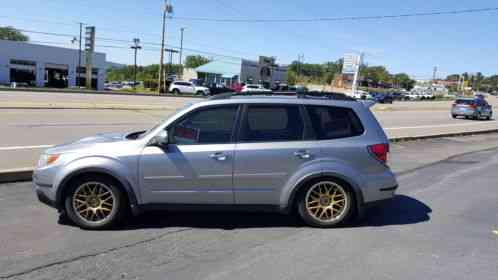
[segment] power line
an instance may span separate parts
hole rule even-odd
[[[235,56],[227,55],[209,51],[205,51],[191,48],[185,48],[184,46],[183,50],[188,51],[194,53],[208,55],[233,59],[244,59],[246,58]],[[52,36],[72,38],[74,39],[75,35],[63,33],[46,32],[38,31],[23,29],[15,29],[21,32],[37,34]],[[101,41],[110,42],[125,43],[127,47],[121,47],[128,50],[128,44],[134,41],[130,40],[114,38],[100,37],[96,37],[96,39]],[[150,42],[140,42],[144,45],[155,46],[160,46],[160,43]],[[178,46],[169,44],[165,44],[168,48],[179,49],[181,48]],[[96,47],[115,48],[122,48],[119,46],[98,46]]]
[[[293,23],[316,22],[346,21],[374,20],[377,19],[394,19],[398,18],[421,17],[430,16],[453,15],[468,14],[477,13],[494,12],[498,11],[498,6],[493,8],[467,9],[460,10],[440,11],[420,12],[403,14],[387,15],[361,16],[337,17],[307,18],[283,18],[279,19],[273,18],[249,18],[245,19],[235,18],[215,18],[193,17],[172,17],[173,20],[198,21],[211,22],[249,23]]]

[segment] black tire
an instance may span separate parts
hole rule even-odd
[[[355,207],[355,200],[352,192],[349,186],[339,181],[327,178],[322,178],[311,182],[301,189],[297,197],[297,206],[298,212],[301,217],[306,224],[313,227],[326,228],[330,228],[338,226],[344,223],[350,219],[353,215]],[[345,197],[344,198],[346,202],[343,209],[337,218],[328,221],[320,220],[313,214],[309,212],[313,212],[307,208],[307,200],[309,197],[311,189],[322,183],[331,183],[336,185],[340,187],[344,192]],[[331,210],[331,214],[333,217],[333,211]],[[326,211],[322,210],[321,214]],[[318,216],[317,212],[314,214]]]
[[[119,224],[127,214],[128,206],[126,197],[115,181],[105,176],[97,175],[89,175],[88,177],[76,179],[72,182],[67,192],[65,192],[64,203],[65,213],[70,220],[83,229],[96,230],[108,229]],[[113,205],[111,209],[110,214],[100,221],[91,222],[84,218],[81,214],[77,214],[77,211],[74,206],[75,192],[86,185],[89,185],[97,183],[107,187],[112,194]],[[97,216],[94,210],[93,215]],[[99,205],[103,205],[101,201]],[[92,216],[92,213],[88,214]]]
[[[173,89],[172,93],[176,95],[179,95],[181,93],[180,90],[175,88],[176,89]]]
[[[453,114],[452,117],[454,119],[458,118],[456,117],[458,116]]]

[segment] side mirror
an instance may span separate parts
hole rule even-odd
[[[166,147],[169,141],[168,136],[168,132],[165,130],[160,131],[157,135],[153,137],[149,143],[149,145],[154,146],[162,147]]]

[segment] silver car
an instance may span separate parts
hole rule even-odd
[[[492,106],[488,104],[484,98],[459,98],[452,104],[451,113],[452,117],[455,118],[462,116],[466,118],[470,118],[478,120],[484,119],[491,120],[493,113]]]
[[[54,207],[79,226],[86,229],[98,229],[107,228],[123,220],[127,213],[138,214],[151,209],[256,209],[289,212],[295,209],[308,225],[319,227],[331,227],[363,214],[370,204],[392,198],[397,187],[397,182],[387,163],[389,148],[389,142],[383,130],[366,105],[356,101],[341,101],[307,96],[250,96],[228,95],[190,105],[148,131],[123,134],[103,134],[48,149],[41,157],[33,178],[35,189],[40,201]]]

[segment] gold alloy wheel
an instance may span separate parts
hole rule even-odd
[[[105,222],[116,210],[116,198],[113,192],[107,185],[97,182],[88,182],[78,187],[75,192],[72,199],[73,207],[76,214],[79,218],[89,223],[98,224]]]
[[[306,209],[311,216],[313,218],[321,222],[332,222],[338,220],[344,216],[349,205],[349,199],[343,187],[333,182],[327,181],[323,181],[312,186],[308,191],[305,198],[306,205]]]

